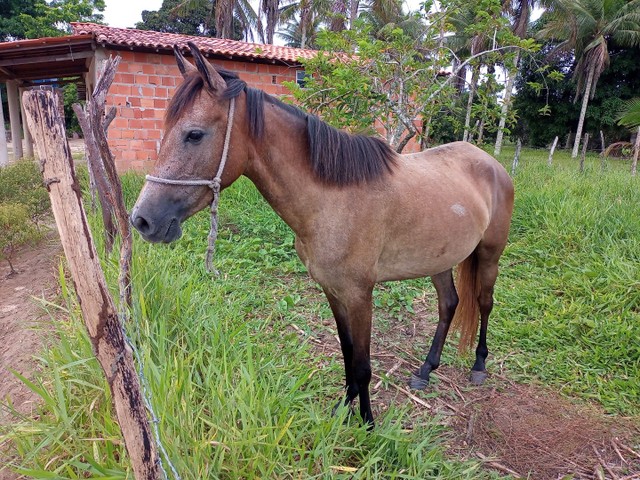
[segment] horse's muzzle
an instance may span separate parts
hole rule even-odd
[[[169,243],[179,239],[182,233],[179,219],[176,217],[164,218],[160,221],[156,221],[150,218],[139,214],[134,210],[130,218],[131,224],[141,235],[146,241],[157,243]]]

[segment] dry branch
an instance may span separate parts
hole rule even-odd
[[[118,422],[120,426],[135,478],[139,480],[154,480],[159,478],[159,459],[147,417],[145,406],[131,352],[125,340],[114,302],[109,292],[91,235],[82,202],[80,188],[74,171],[72,157],[66,137],[58,99],[51,90],[32,90],[24,93],[23,99],[28,125],[35,138],[45,183],[49,191],[52,208],[76,292],[93,349],[109,383]]]
[[[97,83],[91,98],[84,109],[78,104],[73,106],[84,134],[90,168],[91,168],[98,188],[103,217],[107,231],[107,238],[114,236],[107,243],[108,252],[110,251],[116,231],[121,235],[120,254],[120,274],[119,281],[121,305],[131,306],[131,296],[130,269],[132,250],[132,239],[128,215],[122,197],[122,187],[116,170],[114,158],[109,147],[106,133],[109,125],[115,116],[117,110],[113,106],[105,115],[105,107],[106,95],[116,73],[121,57],[110,57],[105,63],[104,69]],[[116,225],[112,223],[115,215]]]

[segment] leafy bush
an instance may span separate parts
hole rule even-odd
[[[4,204],[0,203],[0,260],[7,260],[10,268],[10,275],[15,274],[16,272],[12,263],[12,257],[18,247],[28,242],[34,242],[38,240],[40,236],[40,232],[30,220],[28,210],[24,205],[17,203],[8,203]]]
[[[43,214],[49,210],[50,203],[48,194],[44,186],[38,165],[34,161],[23,160],[0,169],[0,260],[7,260],[10,267],[10,275],[16,273],[11,261],[17,248],[26,243],[36,243],[43,235],[37,225],[37,221]]]
[[[32,220],[35,220],[41,215],[48,211],[50,203],[48,194],[44,186],[38,164],[29,160],[22,160],[0,169],[0,204],[9,203],[19,203],[26,207],[28,215]]]

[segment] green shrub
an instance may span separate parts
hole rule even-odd
[[[0,260],[7,260],[10,268],[10,275],[15,274],[16,272],[12,263],[12,258],[15,252],[18,247],[27,243],[37,241],[41,235],[39,231],[29,218],[29,211],[24,205],[17,203],[0,203]]]
[[[0,204],[11,203],[18,203],[23,205],[27,209],[28,217],[35,220],[49,209],[50,203],[48,193],[44,185],[38,164],[31,160],[23,160],[1,168],[0,169]]]

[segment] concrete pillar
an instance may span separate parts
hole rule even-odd
[[[18,89],[16,81],[7,81],[6,85],[7,87],[7,93],[9,108],[10,123],[12,139],[12,143],[14,152],[14,159],[19,159],[23,157],[22,140],[22,133],[20,113],[20,102],[18,96]]]
[[[34,152],[33,141],[28,125],[25,120],[23,123],[23,130],[25,143],[24,148],[24,156],[30,158],[34,158]],[[20,100],[21,111],[21,115],[24,120],[26,118],[25,114],[24,107]],[[23,93],[26,89],[20,88],[19,91],[19,98],[22,98]]]
[[[0,167],[4,166],[8,164],[8,152],[6,138],[6,132],[5,127],[3,107],[2,100],[2,96],[0,93]]]

